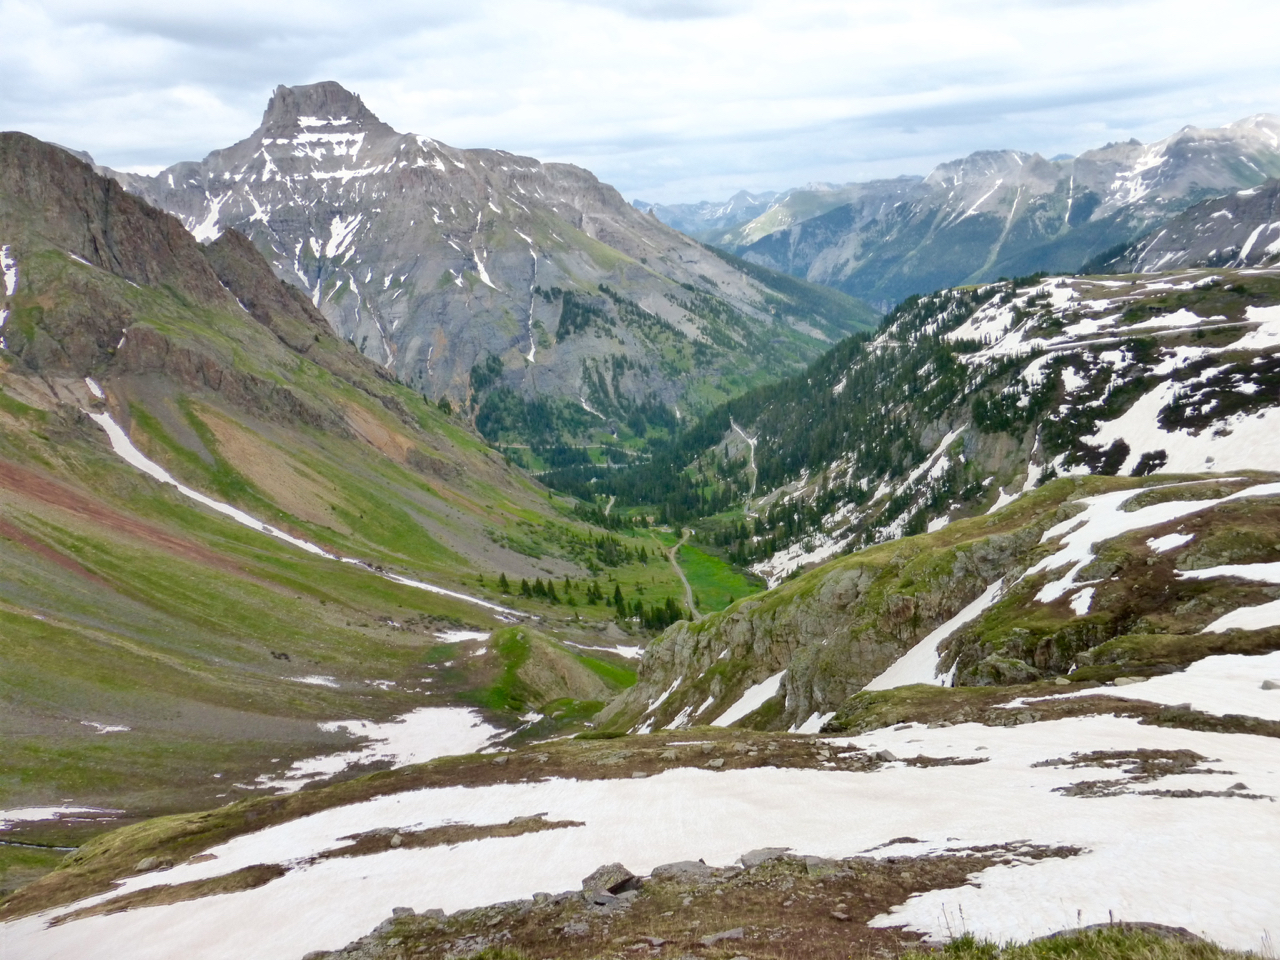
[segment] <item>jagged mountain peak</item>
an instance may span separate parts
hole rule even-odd
[[[807,299],[794,288],[782,317],[765,304],[761,279],[637,211],[585,169],[486,149],[456,149],[425,136],[400,133],[378,119],[357,96],[335,82],[276,88],[257,131],[196,163],[178,163],[154,177],[115,174],[124,186],[178,217],[198,240],[211,241],[229,227],[242,231],[266,258],[279,278],[301,288],[338,334],[421,393],[482,408],[481,388],[498,390],[502,398],[552,395],[594,430],[629,404],[653,402],[696,414],[707,401],[684,374],[699,369],[718,383],[720,369],[789,372],[850,331],[848,309],[869,320],[874,311],[847,301],[837,309],[824,290]],[[503,372],[499,380],[472,379],[472,368],[483,363]],[[706,332],[731,317],[734,330]],[[818,315],[823,310],[840,314],[834,326]]]
[[[1016,150],[982,151],[938,165],[909,196],[893,181],[853,185],[825,198],[799,190],[787,196],[768,213],[708,241],[726,246],[747,260],[823,283],[881,305],[944,287],[1043,271],[1072,273],[1094,258],[1110,255],[1196,203],[1280,176],[1280,118],[1260,113],[1217,128],[1186,127],[1150,144],[1130,139],[1054,160]]]
[[[260,128],[261,132],[293,132],[299,128],[356,127],[374,126],[389,129],[364,103],[361,97],[333,80],[306,85],[277,87],[267,105]]]

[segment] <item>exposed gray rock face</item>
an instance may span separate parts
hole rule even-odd
[[[882,304],[949,286],[1042,271],[1073,272],[1088,260],[1139,237],[1191,205],[1280,176],[1280,118],[1260,114],[1216,129],[1185,128],[1156,144],[1114,143],[1070,159],[1051,160],[1018,151],[984,151],[938,166],[928,177],[850,185],[821,191],[794,191],[757,219],[708,239],[751,260]]]
[[[249,137],[200,161],[180,163],[154,177],[112,173],[126,188],[178,216],[197,238],[207,242],[232,227],[248,236],[282,278],[303,289],[340,335],[430,397],[469,398],[471,367],[493,355],[505,361],[502,382],[527,396],[550,394],[588,405],[599,389],[641,400],[650,396],[692,413],[765,377],[793,369],[874,314],[850,302],[850,316],[816,316],[705,248],[636,209],[586,170],[492,150],[459,150],[423,136],[398,133],[375,116],[359,98],[334,82],[276,89],[258,129]],[[584,299],[567,307],[564,290]]]
[[[1197,204],[1138,242],[1107,266],[1120,272],[1156,272],[1192,266],[1228,267],[1252,267],[1273,265],[1280,260],[1280,180],[1272,179],[1263,184]]]

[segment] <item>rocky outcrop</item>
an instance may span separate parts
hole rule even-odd
[[[777,694],[742,723],[763,729],[787,729],[835,709],[937,626],[954,616],[999,577],[1026,565],[1027,556],[1052,516],[1051,512],[1015,529],[989,533],[979,520],[957,525],[952,531],[887,544],[830,563],[767,593],[741,602],[698,623],[679,622],[646,649],[636,685],[607,708],[598,721],[615,728],[700,724],[714,721],[750,687],[784,670]]]
[[[99,176],[89,164],[58,147],[18,132],[0,133],[0,219],[6,222],[5,242],[13,245],[17,257],[46,244],[70,254],[106,272],[140,286],[169,285],[182,295],[203,305],[228,307],[235,305],[179,220],[133,195],[109,178]],[[30,246],[13,233],[24,234],[32,232]]]

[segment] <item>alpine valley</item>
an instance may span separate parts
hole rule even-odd
[[[938,957],[960,960],[1238,960],[1270,951],[1280,895],[1280,761],[1280,253],[1275,120],[1264,118],[1050,162],[1018,153],[976,154],[930,176],[690,207],[634,206],[582,169],[395,133],[337,83],[278,88],[251,138],[150,178],[116,172],[19,132],[0,135],[0,956],[29,960],[293,960]]]

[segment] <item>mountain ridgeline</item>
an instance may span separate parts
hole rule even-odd
[[[1017,151],[983,151],[940,165],[928,175],[837,186],[817,185],[772,197],[766,210],[754,219],[694,235],[754,262],[841,290],[886,308],[913,294],[926,294],[942,288],[1040,272],[1073,273],[1088,261],[1111,256],[1197,203],[1242,189],[1251,189],[1280,174],[1280,118],[1260,114],[1214,130],[1187,127],[1156,143],[1116,142],[1071,158],[1052,159]],[[684,225],[692,211],[655,207],[656,213]]]
[[[489,440],[548,447],[566,439],[606,441],[701,413],[721,400],[798,369],[849,333],[875,325],[876,312],[849,297],[805,294],[793,279],[757,268],[749,272],[635,208],[584,169],[491,150],[459,150],[424,136],[400,134],[378,119],[360,98],[333,82],[277,89],[253,135],[198,162],[179,163],[153,177],[107,171],[127,188],[180,218],[199,240],[208,241],[230,227],[249,237],[280,277],[301,289],[341,336],[419,393],[471,411]]]
[[[1152,273],[1197,266],[1242,268],[1272,266],[1280,261],[1280,180],[1270,179],[1266,183],[1196,204],[1120,252],[1102,256],[1087,266],[1110,272]]]

